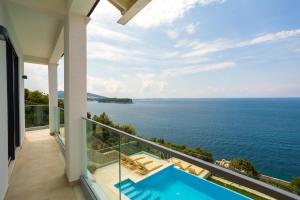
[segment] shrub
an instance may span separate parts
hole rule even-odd
[[[291,185],[294,189],[295,187],[295,192],[298,194],[300,194],[300,177],[294,177],[292,181],[291,180]]]
[[[257,177],[259,174],[256,170],[254,166],[250,161],[242,159],[233,159],[230,163],[229,168],[235,170],[236,170],[248,176],[253,177]]]
[[[92,165],[88,165],[88,170],[91,171],[89,172],[93,174],[95,172],[97,168],[95,164],[90,164]]]

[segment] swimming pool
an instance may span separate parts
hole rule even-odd
[[[200,200],[249,200],[249,198],[205,180],[190,174],[174,167],[170,166],[158,172],[139,182],[135,183],[128,179],[125,180],[115,185],[124,194],[128,197],[133,200]]]

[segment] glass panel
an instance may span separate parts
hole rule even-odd
[[[147,144],[145,144],[129,138],[125,136],[121,136],[121,142],[120,146],[121,152],[121,179],[120,183],[116,185],[121,192],[122,199],[173,199],[163,195],[162,193],[163,191],[161,187],[160,179],[167,175],[172,164],[170,161],[170,155],[162,152],[158,150]]]
[[[64,121],[64,109],[62,108],[57,107],[56,109],[57,109],[56,113],[57,117],[57,124],[58,130],[58,134],[62,142],[65,144],[65,136]]]
[[[120,144],[121,160],[121,181],[115,186],[120,189],[122,199],[185,199],[185,197],[189,197],[189,199],[232,199],[245,200],[249,199],[248,197],[256,199],[268,199],[269,197],[256,191],[228,181],[219,177],[212,176],[211,172],[206,169],[190,163],[182,159],[170,156],[170,152],[163,152],[147,143],[130,139],[126,136],[121,136]],[[194,156],[198,157],[200,156],[195,154]]]
[[[118,189],[114,185],[120,182],[120,168],[119,159],[120,155],[119,150],[119,135],[106,128],[99,125],[90,121],[85,121],[86,132],[85,139],[85,148],[84,155],[86,162],[86,170],[84,174],[87,179],[92,187],[96,195],[102,199],[120,199],[120,193]]]
[[[122,199],[183,199],[191,195],[196,199],[225,199],[233,199],[246,200],[250,198],[257,199],[272,199],[271,197],[252,189],[227,180],[226,177],[221,177],[211,173],[210,171],[202,167],[197,166],[175,156],[170,156],[170,152],[163,152],[152,146],[147,142],[145,143],[134,139],[130,139],[126,136],[121,136],[120,144],[121,160],[121,181],[117,184],[115,186],[120,189]],[[187,151],[191,156],[202,157],[199,152]],[[181,146],[184,152],[185,147]],[[204,155],[202,159],[207,159]],[[166,144],[169,148],[171,146]]]
[[[180,159],[173,155],[179,155],[170,149],[162,149],[154,143],[135,138],[111,128],[85,119],[84,144],[84,157],[86,161],[86,168],[83,173],[88,180],[96,195],[101,199],[131,199],[135,200],[146,199],[232,199],[240,200],[259,199],[275,199],[269,196],[267,191],[261,185],[261,192],[251,188],[254,182],[251,182],[251,187],[246,187],[236,182],[239,179],[234,178],[227,172],[222,176],[212,173],[204,167],[187,162],[190,158],[180,156]],[[200,151],[189,149],[184,146],[176,146],[156,140],[152,140],[163,146],[175,149],[195,157],[210,161],[205,166],[211,169],[213,161]],[[217,165],[227,168],[231,165],[227,162],[223,161]],[[241,171],[237,171],[242,174],[246,172]]]
[[[49,109],[48,105],[29,105],[25,106],[25,128],[31,128],[36,127],[49,125]]]

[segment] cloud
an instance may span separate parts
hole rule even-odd
[[[120,31],[115,31],[111,29],[106,28],[105,29],[103,25],[95,23],[90,23],[88,26],[87,33],[88,31],[88,37],[91,38],[107,38],[113,40],[127,42],[135,42],[139,41],[137,38],[132,36],[128,34],[123,33]]]
[[[190,40],[182,39],[184,40],[179,40],[174,44],[174,48],[184,48],[193,47],[195,45],[199,44],[199,41],[195,40]]]
[[[123,95],[128,93],[129,91],[124,85],[122,82],[110,78],[110,79],[95,77],[88,75],[87,80],[87,90],[90,92],[103,95],[108,95],[112,97]]]
[[[156,74],[150,73],[146,74],[142,74],[140,73],[136,75],[139,80],[140,78],[141,84],[140,92],[142,93],[147,92],[161,92],[165,90],[168,84],[168,82],[164,80],[159,80]]]
[[[117,9],[110,3],[106,0],[101,0],[91,16],[92,20],[90,21],[95,21],[99,24],[109,24],[117,22],[118,20],[121,16],[121,14],[118,9]]]
[[[230,49],[239,48],[255,45],[264,43],[269,42],[274,42],[289,38],[290,37],[300,36],[300,29],[296,29],[294,30],[287,30],[274,33],[265,34],[248,40],[240,41],[236,41],[225,39],[220,39],[208,42],[201,42],[193,40],[181,40],[177,42],[174,46],[176,48],[184,48],[189,50],[181,55],[181,56],[185,58],[194,57],[204,56],[205,55],[215,53],[226,50]]]
[[[166,30],[165,32],[169,38],[174,39],[178,37],[179,36],[178,32],[177,32],[173,30]]]
[[[300,36],[300,29],[296,29],[294,30],[286,30],[274,33],[265,34],[254,38],[253,39],[241,42],[238,45],[237,43],[237,47],[241,47],[248,46],[252,45],[257,44],[268,42],[272,42],[277,41],[291,37],[298,36]]]
[[[182,53],[182,57],[196,57],[205,55],[225,50],[231,48],[233,48],[232,43],[223,39],[219,39],[211,42],[195,42],[193,41],[185,45],[187,47],[191,47],[192,50],[183,54]],[[178,47],[178,44],[177,45]]]
[[[181,67],[171,68],[163,70],[163,74],[174,76],[179,75],[185,74],[200,73],[204,72],[220,70],[234,67],[235,66],[235,62],[229,61],[230,62],[226,62],[209,64],[198,65]]]
[[[197,25],[198,24],[190,23],[192,24],[188,24],[185,28],[186,33],[191,34],[193,34],[195,32]]]
[[[149,72],[141,73],[136,74],[137,82],[140,86],[139,90],[139,94],[141,94],[144,96],[155,97],[155,96],[159,97],[163,94],[167,94],[172,95],[176,94],[176,90],[170,86],[169,82],[172,80],[169,80],[175,77],[173,76],[176,76],[186,74],[202,73],[203,72],[213,71],[225,69],[233,67],[236,63],[228,61],[230,62],[228,62],[200,65],[180,67],[164,69],[157,72],[152,72],[154,73]]]
[[[179,52],[177,51],[164,51],[166,52],[161,52],[160,55],[162,58],[172,58],[177,56],[178,54],[179,56]]]
[[[143,55],[140,51],[136,50],[133,50],[115,46],[107,43],[101,42],[88,42],[87,54],[89,59],[100,60],[112,61],[119,62],[125,61],[128,62],[134,62],[142,59],[139,57]]]
[[[25,63],[24,68],[24,72],[28,77],[28,79],[24,81],[25,87],[26,88],[33,90],[38,90],[48,93],[48,68],[46,65],[42,65],[27,63]]]
[[[218,4],[225,2],[225,0],[152,0],[151,3],[146,6],[132,21],[133,24],[144,28],[149,28],[161,25],[162,24],[170,24],[174,22],[176,20],[183,17],[186,12],[198,5],[203,6]]]
[[[295,49],[292,50],[297,53],[300,52],[300,48],[297,48]]]

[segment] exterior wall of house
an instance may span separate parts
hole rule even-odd
[[[8,139],[7,134],[7,100],[6,95],[1,95],[6,93],[7,89],[6,88],[7,84],[6,83],[6,66],[6,59],[2,59],[6,57],[6,44],[4,41],[0,40],[0,89],[1,93],[0,98],[0,114],[1,112],[0,119],[0,178],[1,176],[0,183],[0,199],[4,199],[4,197],[8,184],[8,165],[7,161],[8,149],[7,143]]]
[[[4,199],[5,194],[8,186],[9,177],[8,166],[8,135],[7,130],[8,132],[7,105],[7,90],[6,67],[6,42],[0,39],[0,178],[0,199]],[[20,105],[20,134],[21,144],[23,141],[25,128],[24,107],[24,83],[22,77],[24,70],[23,56],[18,44],[15,33],[13,29],[10,25],[9,19],[6,12],[5,6],[3,1],[0,1],[0,25],[7,29],[12,43],[18,55],[19,59],[19,73]]]
[[[0,183],[0,199],[4,199],[5,194],[8,186],[8,162],[7,164],[8,147],[7,140],[8,142],[7,131],[7,99],[6,95],[2,95],[7,93],[6,72],[6,45],[5,41],[0,40],[0,89],[1,93],[0,98],[0,114],[1,112],[0,119],[0,178],[1,176]],[[5,17],[3,11],[2,3],[0,0],[0,24],[4,26],[6,24],[5,21]]]

